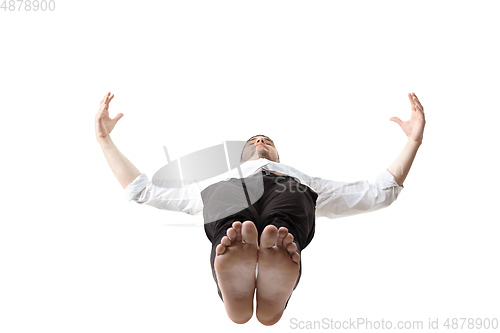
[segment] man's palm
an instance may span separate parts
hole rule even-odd
[[[108,109],[109,107],[109,103],[114,96],[114,94],[110,96],[110,93],[106,94],[101,102],[99,111],[96,116],[96,133],[97,137],[101,137],[101,138],[105,137],[110,134],[117,122],[124,115],[121,113],[117,114],[113,119],[110,118]]]
[[[415,94],[408,94],[411,103],[412,111],[410,119],[406,121],[402,121],[397,117],[393,117],[389,120],[396,122],[403,130],[407,137],[412,139],[418,142],[422,142],[423,137],[423,133],[425,125],[425,116],[423,110],[423,108]]]

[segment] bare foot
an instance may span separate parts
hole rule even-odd
[[[265,325],[274,325],[282,316],[286,303],[292,292],[298,277],[300,256],[296,251],[297,247],[293,240],[293,235],[289,233],[287,228],[282,227],[278,230],[274,225],[268,225],[263,231],[261,236],[259,250],[257,284],[257,305],[256,314],[258,321]]]
[[[254,223],[246,220],[243,224],[237,220],[227,231],[227,235],[222,238],[221,242],[216,249],[216,257],[214,262],[218,283],[222,294],[225,307],[227,314],[232,321],[236,323],[242,324],[250,320],[253,315],[253,301],[256,284],[256,267],[258,256],[258,244],[257,246],[258,233]]]

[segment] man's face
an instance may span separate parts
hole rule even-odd
[[[279,156],[273,141],[266,136],[262,135],[258,135],[253,137],[249,139],[243,149],[241,161],[256,160],[260,158],[264,158],[274,162],[279,162]]]

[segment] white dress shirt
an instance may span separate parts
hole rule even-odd
[[[272,171],[291,176],[301,183],[309,187],[318,194],[316,205],[316,219],[320,217],[326,217],[330,219],[374,211],[386,207],[396,200],[403,186],[398,185],[390,171],[385,170],[379,174],[375,181],[371,182],[365,180],[353,182],[341,182],[309,176],[287,165],[270,161],[263,158],[256,160],[247,161],[240,165],[241,175],[245,178],[260,172],[262,169]],[[125,194],[127,202],[134,201],[140,204],[146,204],[161,209],[183,212],[194,216],[203,211],[203,204],[201,196],[201,191],[212,184],[231,178],[241,178],[238,169],[234,169],[215,177],[179,188],[167,188],[156,186],[148,178],[145,173],[141,173],[136,179],[125,188]]]

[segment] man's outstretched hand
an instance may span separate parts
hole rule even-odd
[[[401,127],[408,138],[413,140],[419,144],[421,144],[423,139],[423,135],[425,124],[425,118],[424,111],[423,107],[414,93],[410,94],[409,92],[408,96],[410,100],[412,110],[410,119],[406,121],[402,121],[397,117],[391,117],[390,120],[395,122]]]
[[[113,129],[119,119],[123,117],[123,113],[117,114],[112,120],[109,116],[108,108],[109,106],[109,102],[114,98],[114,94],[110,96],[109,91],[104,97],[101,102],[99,110],[95,118],[95,128],[97,140],[100,140],[108,136]]]

